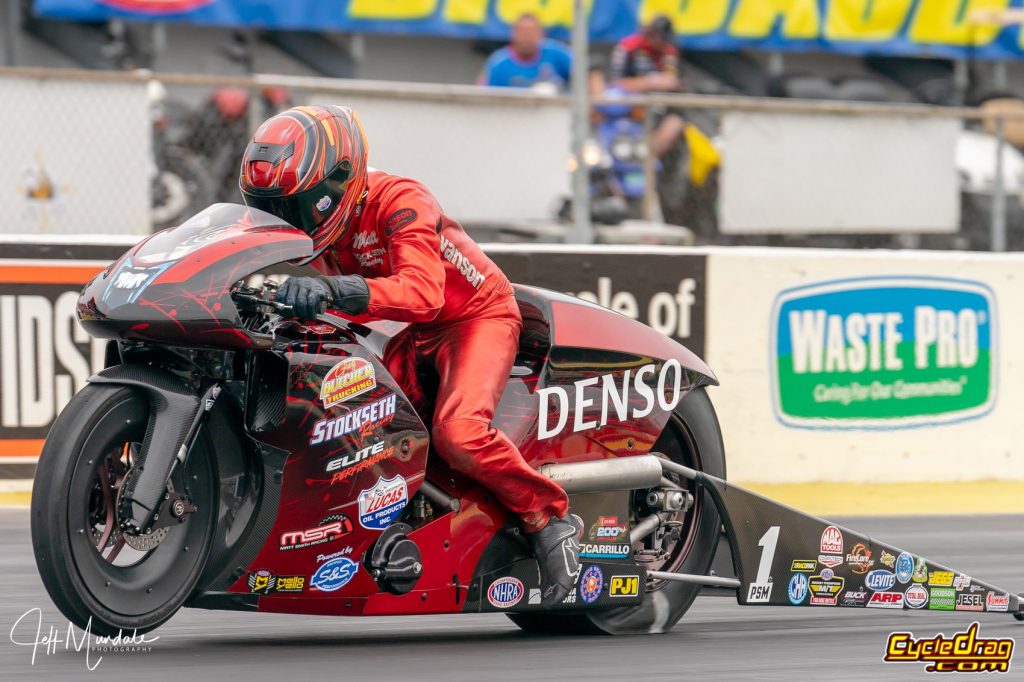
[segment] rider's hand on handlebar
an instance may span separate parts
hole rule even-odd
[[[276,302],[291,307],[295,316],[305,320],[315,319],[320,314],[325,312],[330,293],[326,285],[320,278],[302,277],[290,277],[278,290],[274,298]]]

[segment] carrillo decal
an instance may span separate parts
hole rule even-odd
[[[984,283],[955,279],[893,276],[831,281],[787,290],[778,295],[773,308],[770,347],[773,401],[777,418],[788,426],[824,429],[892,429],[939,425],[979,417],[992,409],[997,393],[997,311],[994,293]]]

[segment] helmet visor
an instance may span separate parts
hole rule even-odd
[[[312,188],[306,191],[284,196],[263,196],[251,190],[243,193],[246,205],[272,214],[312,236],[320,225],[331,215],[341,202],[352,176],[351,166],[342,163],[329,176]]]

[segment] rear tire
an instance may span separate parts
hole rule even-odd
[[[527,613],[507,614],[521,628],[529,632],[548,634],[597,634],[610,635],[663,633],[669,630],[682,618],[702,589],[699,585],[663,581],[647,591],[642,604],[589,613]],[[665,454],[678,463],[721,478],[726,476],[724,448],[721,432],[714,409],[705,389],[700,388],[689,393],[680,403],[652,451]],[[720,516],[707,492],[698,488],[693,491],[696,499],[693,509],[687,514],[691,524],[689,533],[681,541],[685,544],[670,566],[661,567],[665,571],[706,575],[712,564],[719,540],[721,521]]]
[[[143,441],[150,415],[147,399],[136,390],[112,385],[89,385],[76,395],[54,423],[39,460],[31,500],[31,532],[37,567],[43,582],[54,603],[71,622],[98,635],[115,635],[119,630],[145,632],[160,626],[180,608],[195,586],[206,563],[215,522],[217,480],[212,445],[206,432],[201,432],[185,466],[171,477],[176,491],[187,490],[196,510],[166,531],[153,548],[134,552],[141,556],[131,564],[134,555],[121,555],[121,566],[106,557],[122,538],[114,529],[106,543],[95,538],[108,525],[97,521],[98,481],[105,486],[101,467],[110,465],[110,453]]]

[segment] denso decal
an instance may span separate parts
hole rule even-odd
[[[906,552],[901,552],[896,560],[895,567],[895,572],[898,582],[905,584],[910,582],[914,571],[914,561],[913,556]]]
[[[329,561],[318,568],[310,580],[311,587],[326,592],[332,592],[341,589],[353,579],[358,571],[359,565],[354,561],[346,557],[341,557]]]
[[[772,360],[773,402],[778,420],[789,426],[823,429],[880,428],[892,429],[941,424],[979,417],[992,409],[996,387],[996,305],[991,289],[980,282],[926,277],[875,277],[825,282],[786,291],[777,297],[772,317]]]
[[[897,592],[874,592],[868,601],[867,607],[872,608],[879,608],[902,609],[904,602],[904,594]]]
[[[633,550],[630,544],[595,544],[585,543],[581,545],[580,556],[586,558],[624,558],[629,556]]]
[[[522,599],[524,592],[524,588],[522,582],[513,577],[503,577],[491,584],[487,592],[488,601],[495,607],[504,609],[514,606]]]
[[[379,479],[372,488],[361,491],[358,497],[360,524],[366,529],[382,530],[388,527],[401,512],[408,502],[408,491],[405,479],[399,475],[389,479]]]
[[[579,591],[582,601],[587,604],[591,604],[599,598],[603,588],[603,572],[599,566],[595,565],[590,565],[581,574],[579,585]]]
[[[470,260],[462,254],[456,246],[444,236],[440,235],[440,253],[443,258],[453,264],[456,268],[475,289],[479,290],[484,283],[486,278]]]
[[[655,364],[646,364],[635,371],[628,369],[619,376],[613,373],[578,380],[570,387],[553,386],[537,390],[539,401],[538,441],[560,435],[572,421],[571,432],[576,433],[598,428],[608,423],[610,412],[618,422],[643,418],[652,413],[656,407],[670,413],[683,397],[683,369],[677,360],[671,359],[662,364],[660,372]],[[631,398],[634,393],[643,398],[644,404],[630,407]],[[651,383],[657,384],[653,389]]]
[[[808,583],[807,576],[802,573],[794,573],[791,578],[788,585],[787,595],[791,604],[796,605],[802,604],[808,593]]]
[[[914,584],[905,591],[905,602],[910,608],[919,609],[925,606],[929,600],[929,595],[927,590],[918,584]]]
[[[866,575],[865,582],[866,587],[874,591],[885,591],[889,590],[895,585],[896,577],[894,573],[890,571],[880,569],[871,571]]]
[[[299,549],[329,542],[344,537],[353,531],[353,526],[349,518],[341,514],[336,514],[321,520],[317,526],[300,530],[283,532],[280,537],[280,550],[286,550]]]
[[[357,408],[337,417],[322,419],[314,423],[310,445],[316,445],[332,441],[362,430],[366,427],[377,427],[386,425],[393,419],[396,411],[397,397],[394,393],[390,395]]]
[[[820,540],[820,551],[825,554],[843,554],[844,542],[842,534],[838,527],[831,525],[826,528],[822,533]]]
[[[320,398],[326,410],[355,396],[359,395],[376,387],[375,374],[372,364],[362,358],[350,357],[334,365],[326,374],[321,385]]]

